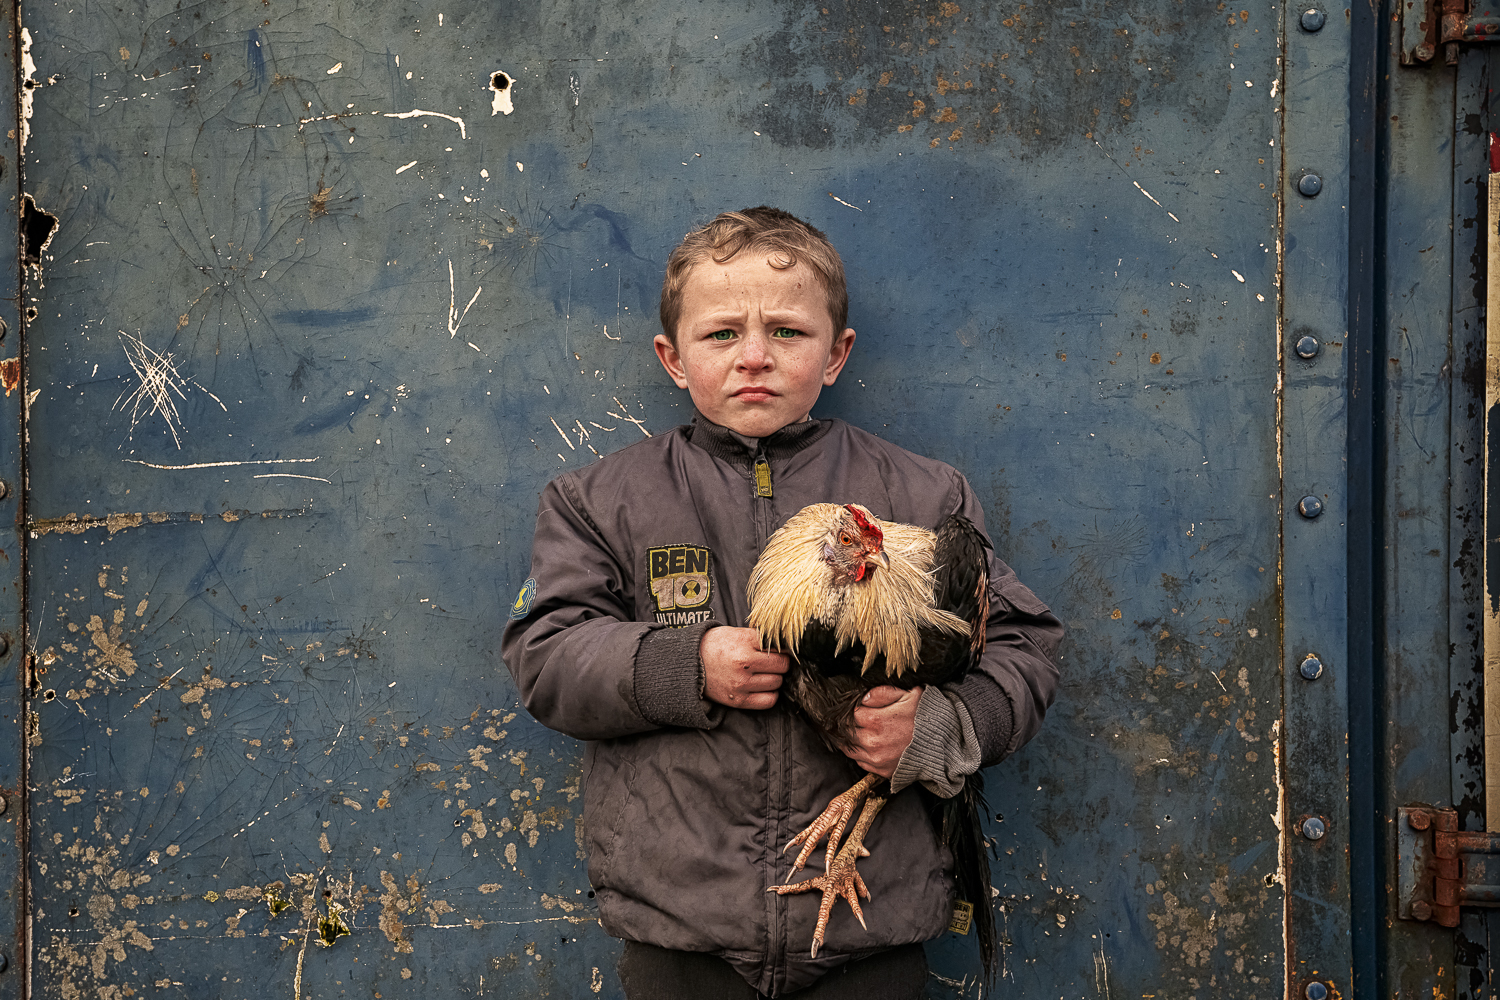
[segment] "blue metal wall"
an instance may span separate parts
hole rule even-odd
[[[1349,15],[1307,31],[1296,8],[1127,0],[1105,3],[580,3],[88,2],[27,4],[16,45],[28,122],[22,191],[59,226],[23,279],[25,383],[0,411],[26,417],[26,648],[32,666],[5,689],[9,740],[27,744],[24,825],[31,934],[0,987],[41,997],[423,995],[618,996],[613,943],[596,924],[580,844],[579,745],[539,727],[520,709],[497,651],[506,608],[526,573],[537,492],[547,480],[691,415],[649,350],[662,265],[682,232],[725,208],[776,203],[826,230],[846,256],[858,349],[818,408],[962,468],[980,493],[998,550],[1067,623],[1061,696],[1038,740],[989,775],[1007,995],[1276,998],[1318,979],[1351,996],[1349,769],[1375,766],[1348,754]],[[1423,495],[1414,592],[1447,577],[1448,384],[1425,340],[1409,355],[1410,389],[1393,390],[1392,509]],[[1390,205],[1390,233],[1436,248],[1450,219],[1452,154],[1412,141],[1432,204]],[[950,936],[932,944],[930,997],[979,996],[973,940]],[[1391,763],[1448,788],[1450,737],[1441,727]],[[1381,717],[1446,705],[1447,681],[1404,673]],[[1415,322],[1447,332],[1449,248],[1419,261],[1441,285]],[[1452,139],[1442,76],[1429,75],[1420,121]],[[1440,637],[1405,633],[1413,658],[1447,671]],[[1390,619],[1448,613],[1447,598],[1412,607],[1396,590]],[[1313,682],[1298,669],[1309,652],[1327,665]],[[1431,240],[1409,231],[1411,218],[1437,219]]]

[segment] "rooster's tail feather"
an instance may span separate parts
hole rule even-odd
[[[992,899],[991,876],[987,846],[983,831],[983,818],[989,809],[983,795],[983,777],[977,772],[968,777],[962,790],[956,795],[942,801],[942,839],[954,857],[958,897],[973,905],[973,915],[986,981],[993,982],[996,970],[997,937]]]

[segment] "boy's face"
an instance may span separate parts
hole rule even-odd
[[[709,420],[750,437],[763,437],[808,415],[823,386],[833,384],[847,359],[855,337],[855,330],[835,331],[821,284],[813,270],[800,263],[785,269],[773,268],[764,253],[743,251],[722,264],[710,260],[692,267],[684,289],[675,345],[664,335],[655,336],[655,349],[664,367],[680,388],[687,388],[697,409]]]

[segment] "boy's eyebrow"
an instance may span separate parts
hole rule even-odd
[[[791,307],[785,308],[772,308],[760,310],[759,315],[770,318],[787,317],[803,323],[816,319],[816,311],[807,311]],[[748,309],[726,307],[721,310],[707,312],[700,317],[704,323],[716,323],[722,320],[738,320],[747,315]]]

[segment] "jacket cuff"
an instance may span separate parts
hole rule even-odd
[[[982,673],[971,673],[960,681],[945,687],[960,699],[971,720],[981,750],[981,766],[990,766],[1006,758],[1015,730],[1014,715],[1009,698],[999,684]]]
[[[637,649],[634,666],[634,695],[637,709],[646,720],[656,725],[708,729],[716,725],[719,720],[709,714],[710,704],[703,697],[703,670],[699,655],[699,647],[705,631],[722,624],[711,620],[690,626],[656,628],[645,632]]]
[[[978,741],[967,711],[960,701],[937,687],[929,685],[923,691],[915,714],[913,738],[899,759],[890,781],[892,795],[913,783],[918,783],[939,798],[951,798],[964,788],[967,776],[977,771],[981,763]]]

